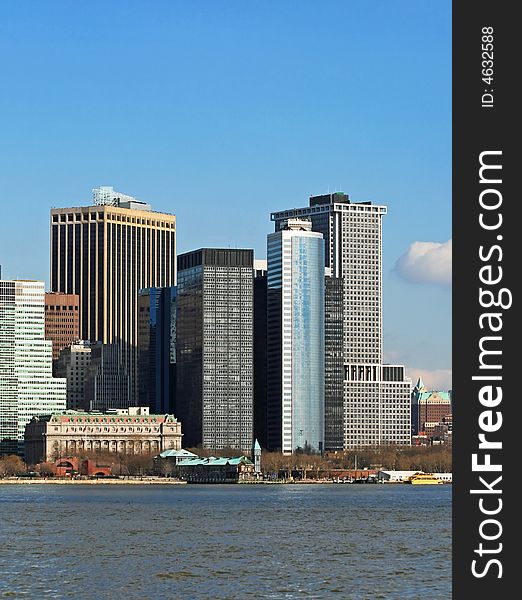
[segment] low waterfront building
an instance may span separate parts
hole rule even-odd
[[[180,461],[176,466],[173,473],[178,478],[191,483],[237,483],[241,481],[255,480],[256,478],[254,463],[244,455],[236,458],[218,458],[214,457],[204,458],[190,458]]]
[[[70,411],[35,417],[27,424],[25,431],[25,456],[27,464],[35,464],[42,461],[54,461],[61,457],[73,456],[85,452],[132,454],[157,454],[169,449],[180,450],[182,435],[180,422],[171,414],[158,415],[149,413],[148,407],[130,407],[126,409],[117,409],[106,413]]]
[[[422,473],[422,471],[416,470],[415,471],[407,470],[402,471],[400,470],[382,470],[378,472],[378,480],[385,482],[394,483],[405,482],[412,476],[419,473]]]
[[[184,449],[174,450],[176,449],[169,449],[162,452],[158,455],[154,457],[154,473],[157,475],[171,477],[174,473],[175,467],[182,461],[188,459],[195,459],[199,458],[196,454]]]
[[[414,475],[418,474],[422,474],[425,472],[420,470],[414,471],[406,471],[387,470],[383,471],[379,471],[378,476],[378,480],[387,483],[403,483],[407,482]],[[433,474],[445,483],[452,483],[452,473],[437,473],[439,472]]]
[[[111,466],[94,459],[81,459],[77,457],[67,457],[56,460],[51,466],[51,469],[54,476],[59,477],[73,477],[77,476],[98,477],[104,477],[112,475],[112,470]]]
[[[185,449],[169,449],[162,452],[155,458],[160,460],[162,459],[171,463],[175,465],[183,460],[190,459],[199,458],[197,455]]]

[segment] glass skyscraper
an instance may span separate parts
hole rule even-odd
[[[320,452],[324,449],[324,391],[325,387],[324,314],[324,242],[322,234],[312,231],[310,220],[290,219],[284,223],[279,231],[268,235],[267,242],[268,275],[267,284],[267,364],[268,446],[273,449],[281,449],[285,454],[297,451]]]
[[[211,449],[236,448],[249,452],[252,446],[253,424],[253,250],[239,249],[212,249],[206,248],[178,256],[176,368],[176,416],[182,421],[184,445],[188,447],[201,445]]]
[[[156,414],[170,414],[174,413],[176,353],[176,287],[166,287],[164,288],[148,288],[139,291],[138,302],[138,385],[140,406],[149,406],[150,410]]]

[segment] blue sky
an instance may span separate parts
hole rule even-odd
[[[405,363],[413,377],[422,372],[434,386],[451,386],[451,290],[446,280],[430,276],[432,264],[421,263],[404,270],[404,255],[414,263],[418,257],[409,247],[415,242],[446,243],[451,237],[451,2],[438,0],[314,1],[141,1],[43,2],[30,0],[0,4],[0,51],[4,57],[0,98],[2,209],[0,225],[0,261],[4,277],[49,279],[49,207],[88,204],[93,186],[108,185],[152,204],[154,209],[177,214],[179,253],[202,246],[254,247],[257,257],[264,258],[270,211],[306,205],[308,196],[342,189],[356,201],[369,200],[389,205],[384,223],[383,264],[385,358]]]

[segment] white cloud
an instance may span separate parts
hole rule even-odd
[[[451,239],[444,243],[432,242],[424,242],[416,241],[411,244],[408,249],[397,261],[395,267],[396,272],[405,280],[412,283],[420,283],[437,284],[445,286],[451,286],[452,252],[452,241]]]
[[[452,389],[452,369],[440,369],[432,370],[412,368],[406,367],[406,375],[412,379],[412,385],[415,385],[419,377],[421,377],[426,387],[431,390],[446,391]]]

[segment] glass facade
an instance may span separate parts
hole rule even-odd
[[[289,441],[285,427],[283,431],[283,449],[288,450],[290,441],[293,450],[317,451],[321,452],[324,447],[324,241],[317,237],[292,236],[292,267],[291,271],[292,289],[292,327],[291,338],[292,398],[291,405],[292,437]],[[284,374],[288,363],[283,359],[283,370]]]
[[[149,288],[140,290],[138,300],[138,378],[139,400],[140,406],[147,406],[156,414],[170,414],[174,411],[176,353],[176,287],[167,287],[165,288]]]

